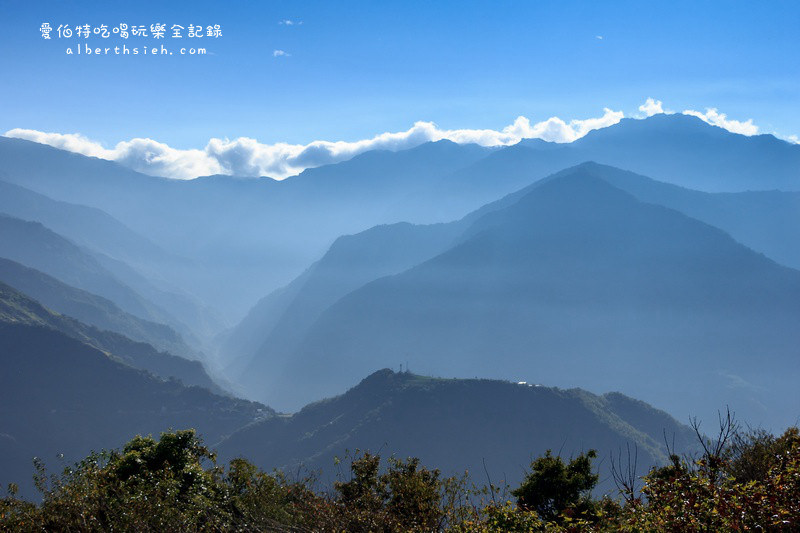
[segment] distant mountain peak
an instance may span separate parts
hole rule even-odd
[[[596,205],[605,201],[629,199],[632,204],[636,202],[634,197],[603,179],[602,171],[612,168],[591,161],[587,161],[558,173],[543,181],[520,199],[520,203],[524,203],[530,199],[539,198],[545,194],[552,201],[557,199],[568,204],[585,203],[589,206]]]
[[[365,392],[378,391],[385,392],[391,390],[400,389],[410,384],[421,380],[428,381],[433,381],[435,378],[420,376],[407,371],[396,371],[389,368],[385,368],[374,372],[363,379],[351,391]]]
[[[598,139],[631,135],[658,136],[686,136],[690,137],[700,135],[704,136],[721,137],[737,135],[723,128],[710,124],[695,116],[678,113],[672,114],[658,114],[644,119],[632,118],[624,118],[616,125],[592,131],[580,139],[576,140],[574,144],[578,146],[591,143]]]
[[[659,113],[643,119],[628,118],[621,120],[620,125],[626,126],[630,124],[641,124],[649,127],[660,126],[676,127],[677,126],[700,129],[709,128],[717,128],[726,131],[722,128],[709,124],[697,116],[680,113]]]
[[[515,146],[522,146],[530,148],[543,149],[555,149],[563,146],[565,143],[558,143],[538,138],[524,138],[518,142]]]

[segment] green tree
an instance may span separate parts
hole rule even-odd
[[[380,457],[367,452],[351,462],[351,480],[344,482],[337,482],[334,487],[339,494],[339,501],[347,531],[436,531],[443,517],[442,497],[445,486],[438,470],[430,470],[421,466],[417,458],[402,460],[391,458],[385,473],[380,473]]]
[[[549,449],[546,454],[531,462],[531,471],[520,486],[511,493],[518,498],[518,505],[521,509],[535,511],[544,521],[558,521],[563,517],[586,517],[591,515],[595,507],[590,494],[598,480],[598,475],[592,473],[592,461],[596,456],[594,449],[573,459],[567,464],[558,456],[553,456]]]
[[[792,447],[800,443],[800,434],[797,427],[788,429],[783,435],[777,437],[762,429],[752,430],[734,435],[731,443],[724,455],[726,462],[725,471],[737,481],[743,483],[767,479],[770,470],[775,464],[776,458],[784,456],[791,452]]]
[[[390,467],[383,478],[388,486],[389,495],[386,509],[403,531],[433,531],[437,529],[442,517],[442,485],[439,479],[440,474],[439,470],[431,470],[420,466],[418,457],[405,460],[390,459]]]

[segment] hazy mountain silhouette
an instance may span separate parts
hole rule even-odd
[[[800,268],[800,193],[781,191],[750,191],[735,193],[708,193],[657,181],[645,176],[610,166],[593,163],[582,163],[583,167],[590,168],[594,175],[631,194],[641,201],[674,209],[686,215],[724,230],[738,241],[782,264],[795,268]],[[511,205],[549,179],[554,179],[563,174],[573,172],[571,167],[547,177],[486,205],[467,215],[459,224],[469,224],[485,214]]]
[[[377,226],[359,234],[338,239],[324,257],[286,287],[275,291],[260,301],[248,314],[242,322],[226,334],[219,350],[227,361],[236,360],[230,375],[243,377],[249,384],[257,386],[258,375],[246,367],[255,353],[270,353],[272,368],[278,353],[286,357],[291,344],[283,341],[288,336],[296,338],[321,312],[335,300],[359,286],[383,276],[396,273],[446,250],[454,238],[476,220],[487,213],[509,206],[542,184],[537,182],[479,209],[456,222],[429,226],[404,224]],[[706,193],[656,181],[643,176],[604,165],[591,164],[594,175],[633,195],[641,201],[666,206],[724,230],[738,241],[786,266],[800,269],[800,193],[776,191],[729,193]],[[389,254],[394,262],[384,265],[381,254]],[[287,309],[294,305],[298,312],[287,315]],[[398,240],[398,228],[402,228],[402,240]],[[338,246],[345,238],[348,246]],[[506,152],[499,152],[490,157],[495,158]],[[439,234],[443,239],[430,239]],[[491,163],[488,157],[483,163]]]
[[[515,146],[493,149],[442,141],[399,152],[372,151],[340,163],[314,168],[280,182],[269,179],[245,179],[217,176],[188,181],[162,179],[139,174],[114,163],[73,154],[19,139],[0,138],[0,178],[59,200],[99,208],[171,254],[186,257],[190,263],[157,269],[167,282],[211,304],[226,320],[237,320],[258,298],[289,282],[324,252],[339,235],[359,232],[379,224],[407,221],[415,223],[447,222],[563,168],[589,160],[621,167],[667,182],[705,191],[800,190],[800,147],[767,135],[748,137],[728,132],[689,115],[657,115],[644,120],[626,119],[616,125],[594,131],[574,143],[558,144],[528,139]],[[229,279],[223,288],[216,280]]]
[[[230,310],[224,305],[248,289],[235,283],[246,272],[242,285],[253,285],[257,269],[241,255],[232,261],[235,267],[225,263],[233,250],[224,247],[224,239],[218,239],[218,234],[234,227],[244,207],[261,198],[261,187],[277,184],[271,180],[200,179],[189,182],[143,175],[115,163],[68,152],[32,142],[2,137],[0,141],[0,178],[56,200],[100,209],[172,255],[187,258],[189,263],[154,265],[164,279],[207,302],[215,302],[223,313]],[[234,281],[224,290],[215,281],[222,276]],[[257,260],[271,254],[276,250],[262,243],[266,251],[257,253]],[[222,242],[222,249],[215,249],[209,243],[215,239]],[[261,294],[265,294],[272,284],[269,280],[264,282]],[[240,264],[251,267],[247,271]]]
[[[594,171],[608,182],[632,194],[641,201],[665,206],[724,230],[736,240],[782,264],[800,270],[800,192],[770,191],[752,191],[733,193],[706,193],[656,181],[633,173],[597,165]]]
[[[191,360],[163,351],[159,351],[149,344],[131,339],[116,332],[105,330],[84,323],[71,317],[54,312],[18,289],[0,281],[0,304],[3,310],[0,321],[13,324],[23,324],[49,327],[104,352],[133,367],[148,371],[164,379],[175,378],[179,379],[187,385],[199,385],[220,394],[224,392],[208,375],[200,362]],[[96,303],[85,296],[79,295],[92,304]],[[74,299],[69,305],[75,305]]]
[[[646,404],[617,393],[598,396],[579,389],[566,390],[499,381],[438,379],[381,369],[344,394],[309,405],[290,417],[276,417],[249,426],[233,434],[219,445],[219,451],[222,458],[245,456],[265,469],[280,468],[295,474],[299,466],[313,471],[321,468],[323,481],[333,479],[335,474],[334,457],[345,458],[347,451],[368,450],[385,456],[419,457],[423,464],[434,465],[448,475],[469,471],[474,481],[488,484],[487,473],[492,483],[516,486],[522,479],[531,459],[550,449],[567,457],[593,448],[598,450],[603,489],[613,489],[610,473],[610,453],[617,460],[618,451],[639,448],[639,472],[645,473],[649,467],[667,461],[663,435],[673,438],[677,449],[685,451],[694,445],[692,431],[668,415]]]
[[[79,458],[95,446],[116,447],[134,434],[194,426],[213,444],[242,427],[221,445],[224,454],[246,453],[265,467],[331,467],[333,456],[356,447],[420,456],[426,464],[481,472],[484,457],[495,479],[518,480],[529,458],[549,447],[574,452],[595,447],[606,453],[633,441],[652,465],[663,460],[662,430],[688,434],[671,417],[621,393],[643,399],[680,417],[697,415],[713,423],[715,410],[730,405],[743,421],[776,429],[797,421],[800,297],[800,263],[800,147],[769,136],[742,137],[684,115],[661,115],[642,120],[626,120],[566,145],[531,140],[492,149],[441,141],[398,152],[370,151],[340,163],[313,168],[283,181],[214,176],[185,181],[145,176],[114,163],[0,136],[0,214],[0,247],[0,389],[0,483],[30,478],[30,456]],[[246,425],[273,412],[264,406],[223,396],[200,364],[158,350],[188,355],[254,306],[244,320],[216,338],[220,356],[213,370],[225,367],[248,395],[288,410],[343,391],[369,372],[401,364],[428,375],[509,379],[617,393],[603,395],[485,380],[439,380],[381,370],[344,395],[311,405],[294,415]]]
[[[132,264],[149,264],[174,260],[166,252],[144,237],[138,234],[108,214],[97,208],[53,200],[45,195],[37,193],[15,184],[0,181],[0,212],[22,220],[39,222],[50,228],[79,245]]]
[[[113,301],[128,312],[144,319],[155,319],[158,314],[156,308],[101,266],[96,259],[73,243],[36,222],[27,222],[0,214],[0,241],[3,245],[0,254],[4,257],[41,271],[75,287],[97,294]]]
[[[136,344],[118,335],[99,331],[67,318],[52,314],[40,305],[7,286],[0,283],[0,361],[3,367],[0,377],[3,400],[0,410],[0,483],[17,482],[23,487],[23,495],[31,498],[32,457],[37,456],[56,469],[63,467],[56,460],[56,454],[64,454],[67,464],[84,456],[92,449],[118,447],[136,434],[157,434],[172,427],[194,427],[211,443],[260,417],[271,416],[272,411],[262,405],[215,394],[202,387],[187,387],[175,380],[164,381],[145,371],[136,369],[122,362],[138,359],[142,354],[110,355],[96,348],[95,341],[119,350]],[[165,354],[156,354],[168,364],[180,360],[185,367],[194,365],[201,374],[200,365]],[[78,338],[87,333],[93,337]]]
[[[258,353],[289,354],[321,313],[338,299],[368,282],[383,276],[401,272],[447,248],[458,235],[459,226],[455,224],[416,226],[404,223],[374,227],[357,235],[339,237],[325,256],[285,288],[271,294],[260,301],[240,324],[227,335],[219,350],[229,361],[235,361],[234,369],[228,369],[228,374],[235,376],[247,368],[253,356]],[[280,367],[281,363],[273,359],[270,366]],[[249,381],[257,386],[258,378]]]
[[[57,201],[19,186],[0,181],[0,212],[19,219],[40,223],[92,253],[95,259],[122,281],[133,288],[143,296],[166,310],[185,324],[192,324],[192,330],[184,329],[183,333],[191,338],[196,334],[208,336],[219,328],[220,320],[212,311],[165,279],[161,272],[185,270],[190,267],[186,259],[173,256],[101,210],[86,206]]]
[[[432,187],[432,191],[416,191],[406,202],[416,207],[414,220],[422,222],[440,222],[458,218],[496,198],[509,194],[550,174],[586,161],[594,161],[642,174],[666,183],[708,192],[735,192],[771,190],[800,191],[800,146],[778,139],[771,135],[743,136],[706,123],[697,117],[675,114],[653,116],[644,120],[624,119],[617,125],[592,131],[584,137],[571,143],[550,143],[537,139],[526,139],[515,145],[501,149],[470,165],[442,177]]]
[[[27,222],[0,214],[0,256],[33,268],[53,277],[66,284],[106,298],[128,313],[145,320],[168,324],[184,335],[192,335],[186,325],[158,305],[144,297],[121,280],[101,264],[97,257],[37,222]]]
[[[145,176],[108,161],[90,158],[20,139],[0,138],[0,179],[29,189],[13,193],[25,201],[26,218],[45,217],[45,211],[60,212],[65,234],[75,233],[76,242],[98,249],[95,259],[123,283],[176,319],[171,323],[190,343],[195,335],[203,343],[237,321],[262,297],[289,283],[325,252],[339,235],[361,232],[375,225],[405,221],[414,223],[449,222],[563,168],[589,160],[612,164],[668,182],[710,191],[735,191],[773,189],[798,190],[800,147],[768,136],[744,137],[710,125],[693,116],[659,115],[643,120],[626,119],[614,126],[594,131],[574,143],[558,144],[528,139],[514,146],[490,149],[441,141],[398,152],[372,151],[337,164],[311,169],[282,181],[215,176],[186,181]],[[656,199],[639,198],[673,207],[730,232],[739,241],[783,263],[796,266],[800,263],[795,236],[795,201],[781,193],[765,193],[759,198],[732,195],[726,205],[707,205],[705,196],[697,200],[675,199],[659,192]],[[94,219],[85,212],[71,225],[63,220],[69,211],[64,202],[100,209],[118,222],[90,231],[80,240],[78,233]],[[186,259],[164,264],[143,252],[134,259],[121,254],[140,245],[119,224],[172,256]],[[59,204],[35,211],[37,199],[32,191],[53,199]],[[115,249],[108,236],[115,232],[130,237],[130,243]],[[756,218],[739,214],[756,204]]]
[[[406,219],[424,223],[447,222],[460,218],[486,204],[531,184],[553,173],[587,160],[585,156],[571,149],[570,145],[545,142],[537,139],[535,144],[524,140],[517,144],[503,148],[470,165],[452,172],[432,181],[427,189],[409,192],[403,203],[411,207],[404,213],[398,212],[396,216],[406,215]]]
[[[187,346],[179,334],[169,326],[141,319],[123,311],[110,300],[67,285],[48,275],[10,260],[0,258],[0,281],[31,297],[55,312],[72,317],[86,324],[105,330],[116,332],[133,340],[147,343],[156,348],[197,360],[197,354]]]
[[[0,178],[56,199],[99,208],[166,250],[195,261],[190,269],[169,266],[160,272],[168,281],[211,303],[225,315],[238,317],[262,295],[294,278],[340,235],[360,231],[381,223],[404,220],[389,214],[407,191],[424,186],[431,174],[446,173],[479,159],[492,149],[441,141],[401,152],[373,151],[336,165],[312,169],[284,181],[216,176],[186,181],[150,177],[125,169],[114,163],[73,154],[19,139],[0,138]],[[223,287],[216,281],[222,277],[230,281]]]
[[[776,424],[792,423],[784,406],[798,404],[797,391],[791,384],[798,336],[794,325],[800,312],[800,272],[781,266],[739,244],[724,232],[667,208],[644,203],[604,181],[594,165],[584,165],[541,183],[508,207],[497,206],[473,221],[457,246],[401,274],[378,279],[345,296],[323,313],[281,369],[258,373],[274,356],[258,357],[244,374],[264,376],[258,395],[279,406],[296,405],[352,383],[352,376],[384,366],[409,361],[415,370],[440,375],[501,377],[599,389],[618,389],[685,415],[732,404],[749,421]]]
[[[659,114],[645,120],[625,119],[615,126],[590,132],[570,146],[583,154],[583,160],[591,160],[623,168],[649,176],[655,179],[691,188],[712,192],[729,192],[778,189],[790,191],[800,191],[800,146],[778,139],[770,134],[747,136],[732,133],[722,128],[709,125],[697,117],[679,114]]]
[[[162,321],[167,322],[181,334],[189,345],[200,350],[225,322],[213,307],[202,302],[197,298],[163,280],[159,272],[147,275],[124,262],[99,253],[93,253],[92,257],[105,269],[122,282],[164,312],[160,315]]]

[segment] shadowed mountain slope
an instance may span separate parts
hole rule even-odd
[[[586,136],[571,143],[550,143],[535,139],[526,139],[515,145],[501,149],[470,165],[444,176],[432,185],[430,191],[413,193],[406,203],[415,207],[413,220],[421,222],[439,222],[461,217],[494,199],[513,192],[553,173],[586,161],[592,161],[625,169],[668,183],[699,191],[716,192],[735,192],[771,190],[800,191],[800,146],[778,139],[771,135],[743,136],[707,124],[697,117],[675,114],[653,116],[644,120],[625,119],[616,125],[589,132]]]
[[[165,251],[101,210],[96,208],[53,200],[44,195],[37,193],[15,184],[0,181],[0,212],[10,216],[28,221],[39,222],[78,244],[132,264],[148,264],[173,260]]]
[[[447,248],[458,235],[459,225],[449,224],[421,226],[400,223],[392,225],[379,226],[353,236],[344,236],[337,239],[325,256],[289,285],[261,300],[238,326],[230,332],[219,351],[236,364],[228,372],[234,376],[246,368],[257,353],[289,354],[323,311],[344,295],[377,278],[401,272]]]
[[[144,320],[167,324],[177,330],[183,335],[192,335],[183,323],[161,307],[139,293],[104,266],[97,257],[39,223],[25,221],[0,214],[0,257],[14,261],[44,273],[68,285],[108,299],[124,311]]]
[[[734,241],[726,233],[667,208],[644,203],[604,181],[592,165],[583,165],[534,187],[515,202],[480,215],[464,233],[459,244],[403,273],[376,280],[342,298],[322,314],[290,357],[283,372],[260,372],[252,365],[246,375],[274,377],[278,384],[263,383],[263,397],[306,400],[312,395],[278,385],[304,382],[316,384],[304,390],[323,397],[361,373],[408,360],[419,371],[433,374],[527,379],[601,389],[617,389],[668,408],[673,413],[709,412],[730,403],[750,420],[775,425],[790,423],[795,416],[777,407],[798,404],[797,391],[790,386],[799,337],[793,325],[800,316],[800,272],[779,265]]]
[[[159,351],[149,344],[135,341],[112,331],[105,331],[52,311],[18,290],[0,281],[0,322],[40,326],[46,326],[106,353],[133,367],[148,371],[164,379],[176,378],[188,385],[197,385],[219,393],[223,392],[208,375],[200,362],[189,360],[167,352]]]
[[[324,252],[339,235],[359,232],[375,225],[405,221],[416,223],[444,222],[457,219],[493,200],[566,167],[590,160],[615,165],[671,183],[707,191],[800,190],[800,147],[768,135],[745,137],[707,124],[695,117],[680,115],[657,115],[644,120],[626,119],[616,125],[589,133],[574,143],[557,145],[536,140],[496,149],[440,141],[397,152],[371,151],[344,162],[311,169],[282,181],[215,176],[187,181],[148,177],[113,163],[69,153],[19,139],[0,138],[0,178],[55,199],[99,208],[171,254],[187,257],[188,263],[157,270],[169,283],[211,305],[226,320],[237,320],[262,296],[289,282]],[[223,288],[215,281],[222,278],[230,281]]]
[[[749,136],[739,135],[709,124],[696,117],[679,114],[659,114],[644,120],[625,119],[615,126],[590,132],[572,145],[583,154],[583,160],[591,160],[624,168],[663,181],[690,188],[712,192],[729,192],[778,189],[789,191],[800,191],[800,145],[784,141],[768,134]]]
[[[280,468],[293,473],[300,466],[310,470],[322,469],[322,480],[331,480],[335,471],[334,460],[358,449],[399,457],[418,456],[425,465],[434,465],[446,474],[469,472],[476,482],[488,482],[486,475],[496,484],[508,483],[513,486],[520,482],[531,459],[550,449],[565,456],[575,455],[592,448],[598,450],[603,490],[611,489],[609,453],[615,455],[628,444],[639,453],[639,473],[667,460],[662,436],[674,437],[676,448],[687,451],[693,444],[692,431],[665,413],[618,393],[598,396],[579,389],[565,390],[499,381],[440,379],[382,370],[371,375],[345,394],[312,404],[290,417],[277,417],[251,425],[235,433],[219,445],[221,457],[245,456],[265,469]]]
[[[36,321],[45,312],[14,291],[0,285],[0,361],[4,368],[0,376],[0,387],[3,391],[3,401],[0,405],[0,483],[19,482],[24,497],[33,497],[31,458],[39,457],[52,468],[59,469],[56,454],[62,454],[66,463],[82,458],[93,449],[119,447],[136,434],[157,434],[170,428],[195,427],[210,444],[256,419],[271,415],[272,411],[261,405],[218,395],[200,387],[187,387],[176,381],[162,381],[151,374],[127,365],[86,343]]]
[[[84,323],[100,329],[116,332],[133,340],[148,343],[154,347],[179,355],[196,359],[197,355],[185,344],[179,334],[168,326],[144,320],[123,311],[110,300],[67,285],[48,275],[10,260],[0,258],[0,280],[38,301],[53,311],[70,316]]]
[[[242,179],[226,176],[214,176],[186,181],[150,177],[139,174],[114,163],[73,154],[18,139],[0,138],[0,176],[4,180],[59,200],[99,208],[164,249],[194,261],[188,273],[184,264],[161,271],[166,279],[216,307],[224,315],[239,315],[254,303],[254,295],[262,295],[293,278],[340,235],[360,231],[377,224],[399,220],[388,214],[407,192],[424,186],[435,175],[450,172],[485,156],[491,149],[442,141],[400,152],[372,151],[339,164],[312,169],[281,182],[268,179]],[[221,277],[231,281],[223,288],[216,281]]]

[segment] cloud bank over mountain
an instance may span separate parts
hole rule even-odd
[[[536,138],[566,144],[582,137],[590,131],[614,125],[625,117],[624,112],[605,108],[602,116],[566,121],[556,116],[533,124],[527,117],[519,116],[512,123],[499,130],[487,129],[441,129],[434,122],[419,121],[406,131],[381,133],[371,138],[355,141],[314,141],[305,145],[284,143],[264,144],[253,138],[243,137],[228,139],[211,138],[203,149],[178,149],[149,138],[137,138],[120,142],[112,148],[106,148],[102,144],[77,133],[53,133],[18,128],[7,131],[6,136],[29,140],[85,155],[114,161],[142,173],[178,179],[190,179],[204,175],[223,174],[250,177],[265,176],[280,179],[297,174],[305,169],[346,160],[366,151],[379,149],[396,151],[411,148],[426,142],[445,139],[458,143],[474,143],[485,146],[498,146],[514,144],[525,138]],[[744,121],[733,120],[713,107],[704,112],[685,110],[683,114],[695,116],[710,124],[744,135],[755,135],[760,131],[751,119]],[[664,109],[661,101],[649,98],[638,109],[646,117],[670,111]]]
[[[705,113],[691,110],[684,111],[683,114],[697,117],[712,125],[718,126],[731,132],[750,136],[758,134],[759,130],[758,126],[754,125],[752,119],[744,121],[740,121],[728,119],[726,114],[718,112],[717,108],[708,108]]]

